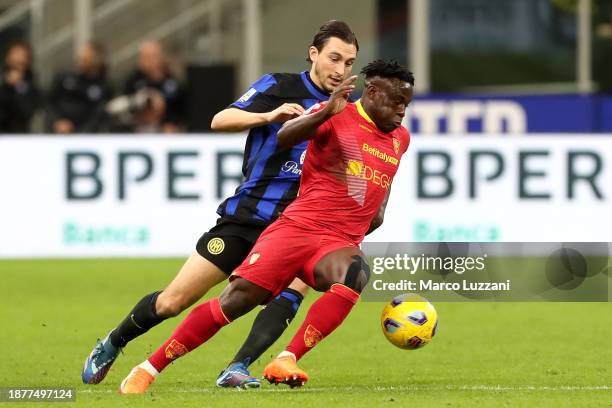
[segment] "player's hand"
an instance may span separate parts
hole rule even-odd
[[[268,113],[267,119],[268,123],[283,123],[289,120],[299,116],[304,113],[304,109],[301,105],[294,103],[285,103],[274,110]]]
[[[348,78],[339,85],[332,93],[325,108],[328,114],[334,115],[342,111],[346,106],[348,102],[348,99],[351,93],[355,88],[354,84],[358,77],[359,76],[355,75]]]

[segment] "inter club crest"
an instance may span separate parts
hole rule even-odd
[[[393,147],[396,154],[399,154],[400,146],[400,142],[397,138],[393,138]]]

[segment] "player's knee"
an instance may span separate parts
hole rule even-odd
[[[179,296],[165,296],[163,291],[159,296],[156,302],[156,314],[160,317],[168,318],[177,316],[184,310],[190,306],[190,303],[183,298]]]
[[[369,280],[370,276],[370,270],[369,266],[366,261],[360,255],[355,255],[351,257],[353,260],[350,264],[347,270],[345,275],[343,284],[348,287],[358,292],[362,292],[366,286]]]
[[[308,292],[309,286],[307,285],[302,281],[298,279],[295,279],[289,286],[289,288],[299,292],[304,298]]]

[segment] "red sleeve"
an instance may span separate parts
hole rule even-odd
[[[330,118],[318,127],[314,138],[319,140],[328,138],[332,128],[331,123],[331,118]],[[323,101],[315,104],[305,111],[306,115],[315,113],[325,108],[327,102]]]

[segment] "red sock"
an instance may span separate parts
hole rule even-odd
[[[179,325],[169,339],[147,360],[160,372],[173,361],[196,348],[213,336],[224,326],[230,322],[222,312],[218,298],[214,298],[209,301],[202,304],[194,308],[189,314]]]
[[[359,294],[351,289],[341,284],[334,284],[331,288],[318,299],[310,308],[304,322],[286,349],[288,351],[294,354],[298,360],[324,338],[336,329],[343,321],[350,312],[352,308],[359,298]]]

